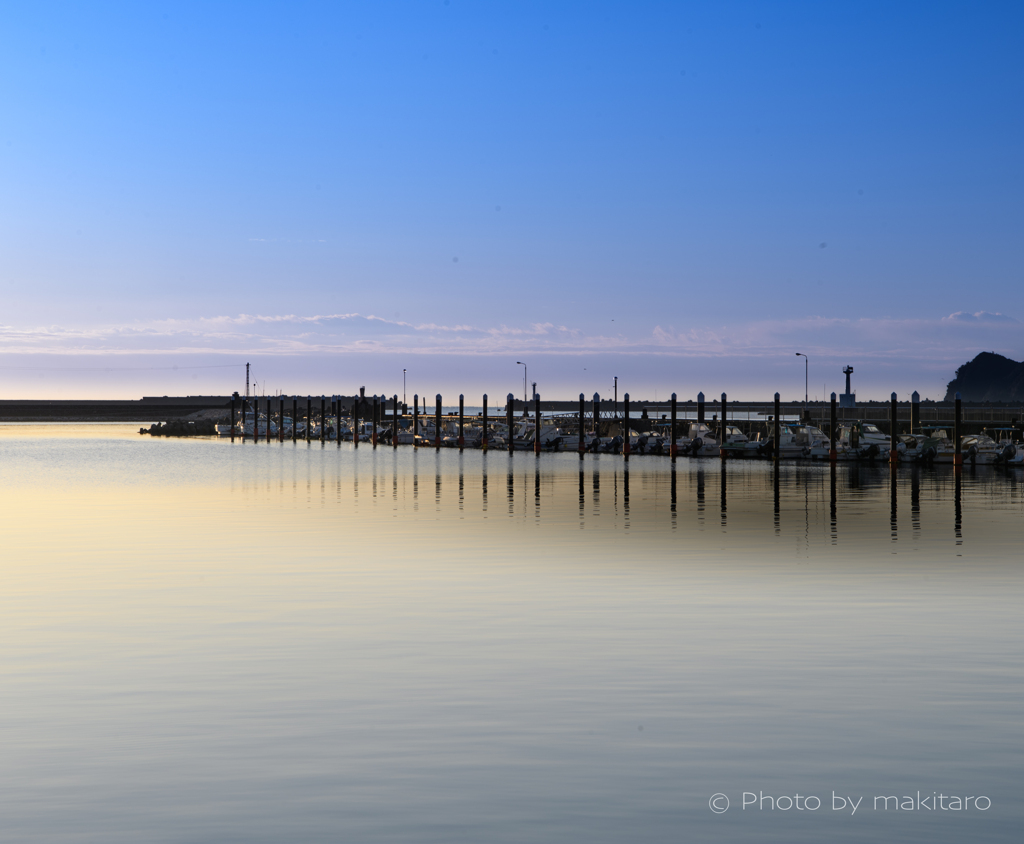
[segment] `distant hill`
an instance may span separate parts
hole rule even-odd
[[[948,383],[945,401],[954,401],[956,391],[960,392],[962,400],[974,402],[1011,402],[1024,401],[1024,363],[1017,362],[996,353],[983,352],[957,369],[954,380]]]

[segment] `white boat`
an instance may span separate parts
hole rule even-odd
[[[997,457],[993,462],[998,465],[1017,466],[1024,465],[1024,447],[1014,439],[1018,434],[1018,428],[993,428],[986,429],[986,433],[996,439],[996,443],[999,453]]]
[[[703,456],[718,455],[719,445],[715,432],[704,422],[690,422],[687,432],[683,437],[678,437],[676,443],[679,453],[695,456]]]

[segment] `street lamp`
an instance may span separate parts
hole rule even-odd
[[[525,362],[517,361],[517,365],[524,365],[524,403],[528,403],[527,388],[527,366]]]
[[[807,413],[808,395],[808,358],[805,354],[801,353],[795,353],[796,356],[801,356],[805,357],[805,407],[804,405],[805,417]]]

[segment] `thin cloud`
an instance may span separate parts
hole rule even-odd
[[[169,354],[268,354],[286,355],[403,354],[507,355],[545,354],[570,356],[608,354],[695,359],[791,355],[796,351],[817,357],[844,357],[960,363],[984,348],[1020,358],[1023,344],[1018,320],[1004,314],[959,312],[940,319],[852,319],[824,316],[704,326],[675,326],[658,324],[638,332],[609,335],[551,322],[537,322],[524,325],[417,324],[356,313],[324,314],[256,314],[220,315],[103,326],[0,326],[0,352],[7,354],[144,355]]]
[[[968,323],[987,322],[1007,322],[1016,323],[1019,321],[1005,314],[982,311],[971,313],[962,311],[958,311],[944,318],[944,321]]]

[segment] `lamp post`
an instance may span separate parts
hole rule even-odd
[[[795,353],[796,356],[801,356],[805,357],[805,402],[804,411],[805,417],[807,413],[808,393],[808,358],[805,354],[801,353]]]
[[[517,361],[517,365],[524,365],[524,414],[526,411],[526,404],[528,403],[527,388],[527,366],[525,362]]]

